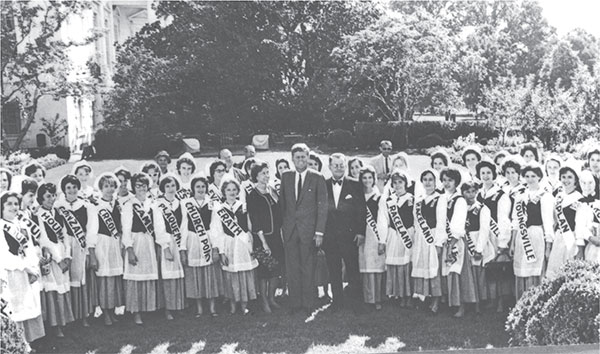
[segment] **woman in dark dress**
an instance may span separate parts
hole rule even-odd
[[[270,313],[272,308],[280,308],[274,298],[278,284],[278,280],[281,275],[281,267],[284,263],[284,254],[281,233],[282,218],[280,210],[277,204],[278,198],[276,191],[269,184],[269,168],[267,163],[259,161],[251,169],[251,180],[255,183],[255,187],[249,194],[247,198],[247,206],[254,236],[255,252],[259,261],[258,274],[260,281],[260,290],[263,308],[265,312]]]

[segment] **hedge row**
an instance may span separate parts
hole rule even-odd
[[[174,139],[165,134],[149,134],[136,129],[122,128],[120,129],[99,129],[95,135],[94,147],[96,148],[96,153],[93,159],[128,158],[146,158],[154,156],[159,150],[167,150],[171,154],[178,154],[182,149],[182,139]]]
[[[471,133],[475,133],[479,141],[489,140],[498,136],[498,131],[490,125],[464,122],[433,122],[427,121],[423,122],[356,122],[354,128],[354,135],[356,139],[356,145],[361,148],[377,148],[381,140],[391,140],[395,149],[416,148],[426,148],[439,145],[446,146],[450,145],[452,141],[460,136],[465,136]]]

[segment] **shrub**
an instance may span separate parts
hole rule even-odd
[[[179,154],[183,147],[182,135],[179,133],[170,135],[165,133],[153,134],[148,134],[136,129],[126,128],[112,128],[110,129],[99,129],[95,135],[94,147],[96,148],[96,153],[95,158],[99,159],[116,158],[146,158],[154,156],[159,150],[167,150],[170,154],[175,155]]]
[[[571,261],[566,263],[557,276],[551,279],[544,279],[541,285],[528,290],[517,303],[507,318],[506,329],[510,337],[509,345],[533,345],[594,343],[598,342],[600,295],[600,264],[582,261]]]
[[[351,132],[347,130],[341,129],[334,129],[328,134],[327,138],[327,142],[330,147],[337,148],[347,148],[355,146],[355,139]]]
[[[30,351],[30,348],[27,342],[26,342],[24,333],[22,328],[20,327],[5,314],[0,315],[1,321],[1,334],[0,346],[2,353],[26,353]]]
[[[437,134],[429,134],[424,136],[418,140],[417,141],[415,145],[416,148],[425,148],[433,146],[444,146],[448,145],[448,142],[446,141],[441,137]]]
[[[49,154],[54,154],[62,159],[69,160],[71,154],[69,148],[62,146],[50,146],[48,147],[27,149],[27,150],[32,158],[37,159],[45,156]]]
[[[35,161],[43,166],[47,170],[61,165],[66,164],[67,161],[58,157],[54,154],[49,154],[39,158],[33,159],[29,153],[24,152],[20,151],[16,151],[11,154],[7,157],[0,157],[0,165],[10,170],[14,174],[12,175],[20,174],[23,166],[32,162]]]

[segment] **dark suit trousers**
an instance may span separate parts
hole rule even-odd
[[[325,250],[326,258],[328,267],[333,298],[334,303],[343,304],[344,294],[343,295],[342,259],[344,263],[346,272],[346,280],[349,282],[348,286],[354,296],[361,288],[361,281],[358,264],[358,247],[350,240],[342,242],[333,242]]]
[[[292,308],[303,308],[308,310],[312,310],[316,296],[316,288],[314,276],[316,261],[316,252],[312,238],[312,236],[309,243],[302,242],[299,234],[297,228],[294,228],[290,237],[284,244],[286,270],[290,301]]]

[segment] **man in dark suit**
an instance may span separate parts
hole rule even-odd
[[[360,183],[346,176],[346,157],[340,153],[330,155],[329,162],[329,168],[333,176],[326,181],[328,196],[328,212],[324,242],[324,246],[329,272],[333,296],[332,309],[337,310],[344,306],[344,298],[342,282],[342,259],[345,265],[348,284],[348,293],[360,298],[361,282],[358,264],[358,244],[363,241],[366,228],[366,204]]]
[[[282,175],[281,186],[281,193],[279,202],[282,210],[283,223],[282,227],[288,288],[293,313],[303,311],[308,315],[312,312],[316,295],[315,275],[316,255],[318,248],[322,245],[327,215],[327,191],[324,177],[318,172],[307,169],[309,150],[306,144],[295,144],[292,148],[292,160],[297,171],[287,171]]]

